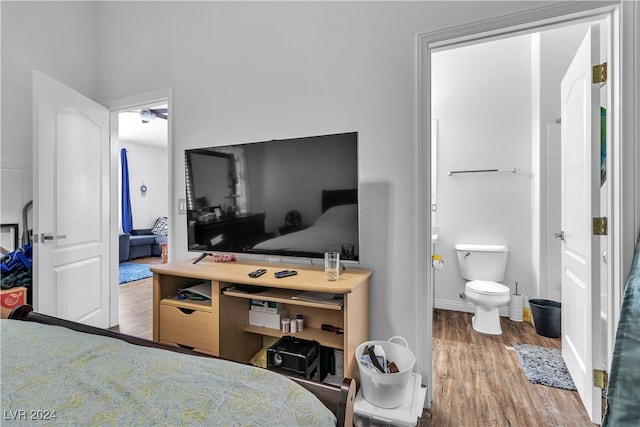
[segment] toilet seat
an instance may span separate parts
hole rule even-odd
[[[492,281],[475,280],[467,283],[466,285],[468,289],[478,294],[487,295],[494,295],[496,296],[509,295],[510,289],[502,284]]]

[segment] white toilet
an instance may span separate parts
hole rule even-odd
[[[456,244],[455,248],[462,277],[468,281],[465,286],[465,297],[476,305],[475,315],[472,320],[473,329],[481,333],[496,335],[502,334],[500,323],[498,307],[508,304],[510,300],[510,288],[497,282],[504,280],[508,251],[506,246],[498,245]]]

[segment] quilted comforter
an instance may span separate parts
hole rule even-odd
[[[2,319],[1,324],[1,381],[2,425],[122,425],[249,426],[335,425],[335,416],[314,395],[284,376],[259,368],[223,360],[200,357],[133,345],[116,339],[76,332],[64,328],[30,322]]]

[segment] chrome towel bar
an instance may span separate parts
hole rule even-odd
[[[517,173],[517,168],[505,168],[503,169],[487,169],[471,170],[467,170],[449,171],[448,174],[449,176],[455,174],[474,173],[495,172],[506,172]]]

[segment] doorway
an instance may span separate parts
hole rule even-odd
[[[419,203],[418,228],[421,233],[419,259],[432,259],[433,255],[430,238],[433,212],[437,210],[438,228],[438,246],[446,244],[448,238],[441,227],[444,215],[438,204],[432,206],[431,199],[432,191],[442,194],[441,181],[431,177],[432,141],[438,140],[437,152],[440,153],[448,147],[442,142],[444,135],[440,133],[443,125],[439,119],[437,123],[438,136],[433,137],[433,121],[438,119],[434,112],[433,100],[434,86],[438,85],[433,79],[434,73],[433,64],[434,56],[437,52],[465,45],[473,45],[495,40],[504,40],[545,30],[563,28],[581,23],[599,21],[614,15],[615,5],[607,9],[585,11],[567,10],[547,11],[547,13],[508,17],[501,20],[476,24],[461,28],[420,36],[419,89],[420,95],[420,119],[418,156],[422,166],[419,173]],[[419,275],[425,286],[420,286],[421,313],[425,313],[420,322],[430,330],[432,323],[431,314],[438,297],[431,294],[433,284],[430,272],[431,267],[428,265]],[[423,369],[430,371],[431,347],[430,336],[425,336],[422,347],[423,351]],[[455,254],[451,251],[444,254],[446,267],[448,258],[448,265],[453,274],[457,274]],[[541,263],[540,256],[547,251],[538,247],[532,251],[531,258]],[[535,132],[540,136],[542,123],[530,126],[535,139]],[[538,277],[539,269],[532,271],[532,279],[537,285],[543,281]],[[607,280],[610,291],[619,293],[620,289],[612,288],[613,280]],[[612,349],[613,336],[609,327],[609,349]],[[541,236],[541,230],[533,230],[532,235]],[[528,166],[530,171],[535,162],[533,156]],[[499,165],[498,167],[511,169],[512,165]],[[476,63],[478,67],[483,67],[482,59]],[[615,100],[620,96],[618,92],[612,95]],[[534,215],[529,209],[528,215],[532,220]],[[500,178],[496,175],[493,179],[498,183]],[[457,242],[449,241],[448,245],[452,246]],[[620,264],[622,260],[616,259],[616,265]],[[612,49],[620,48],[611,43]],[[438,176],[442,178],[442,173],[438,170]],[[486,97],[488,103],[492,98]],[[609,309],[614,307],[610,302]],[[612,205],[608,205],[609,213]],[[437,252],[442,255],[438,247]],[[431,394],[427,400],[431,401]]]
[[[439,230],[438,252],[447,262],[445,268],[436,273],[434,308],[472,312],[475,307],[458,297],[465,284],[458,272],[453,246],[458,243],[502,244],[509,248],[508,268],[503,283],[515,293],[518,282],[518,292],[528,298],[545,298],[560,301],[560,241],[553,238],[553,232],[560,231],[559,141],[560,95],[560,81],[587,28],[587,24],[579,24],[532,34],[518,35],[439,51],[432,54],[432,119],[439,123],[432,146],[440,145],[431,161],[434,178],[432,188],[432,227]],[[501,315],[508,316],[508,308],[504,306]],[[471,173],[478,170],[495,171]]]
[[[120,239],[123,232],[121,218],[121,184],[122,176],[120,150],[125,148],[129,165],[129,187],[134,229],[151,229],[159,217],[166,217],[168,221],[167,242],[171,239],[172,218],[171,201],[173,196],[171,182],[171,91],[166,89],[105,103],[111,112],[111,227],[113,251],[111,270],[114,279],[111,284],[111,328],[119,324],[119,263],[129,261],[128,256],[122,259],[120,245],[126,243]],[[155,249],[151,249],[155,256],[159,256]]]

